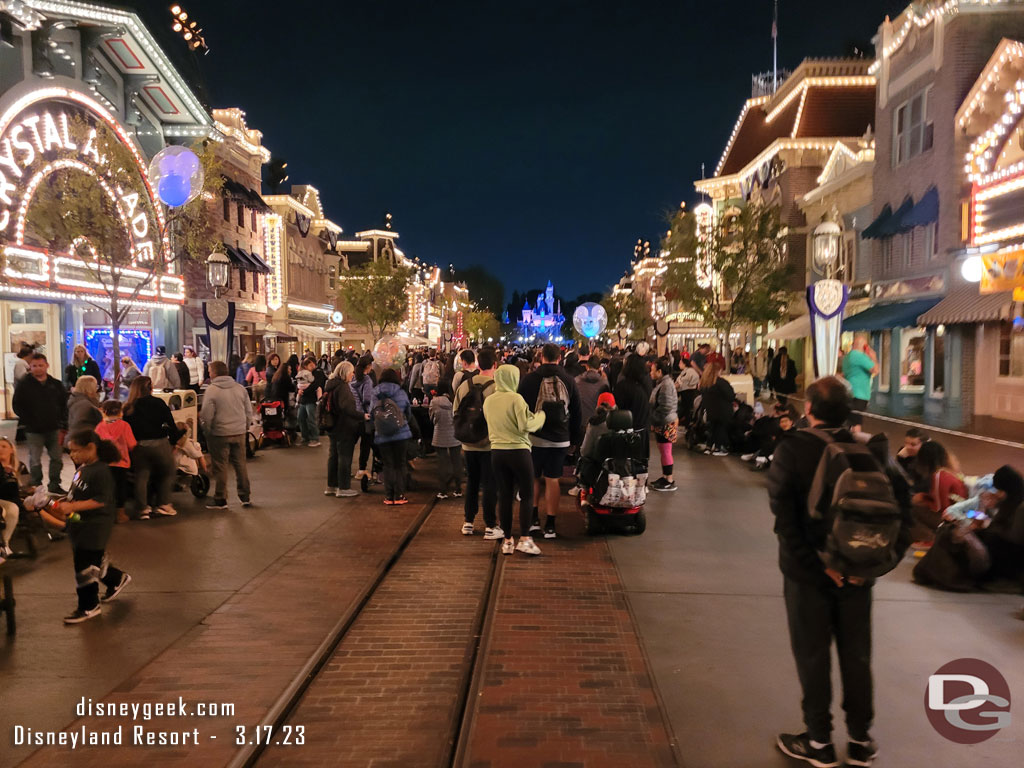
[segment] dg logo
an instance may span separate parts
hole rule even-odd
[[[960,744],[975,744],[985,741],[1010,724],[1010,693],[1007,681],[995,667],[979,659],[963,658],[946,664],[929,677],[925,695],[925,710],[930,723],[941,736]]]

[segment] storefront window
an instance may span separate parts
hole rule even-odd
[[[13,307],[10,311],[10,323],[13,325],[19,324],[28,325],[40,325],[44,323],[44,312],[42,308],[33,308],[21,306],[23,307]]]
[[[923,389],[925,381],[924,376],[924,365],[926,334],[923,328],[902,329],[900,347],[900,379],[899,386],[901,391],[918,391]]]
[[[879,359],[880,371],[879,390],[888,391],[890,386],[891,354],[891,332],[886,331],[881,333],[880,340],[880,346]]]
[[[945,327],[941,325],[936,328],[933,336],[932,345],[932,353],[933,367],[931,393],[934,396],[944,396],[944,371],[945,357],[944,353],[945,337]]]
[[[1000,329],[999,356],[999,364],[998,376],[1003,377],[1024,378],[1024,324],[1019,323],[1002,322]]]

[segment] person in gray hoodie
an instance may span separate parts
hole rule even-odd
[[[596,354],[592,354],[586,361],[586,370],[575,378],[576,384],[580,399],[581,421],[587,425],[595,414],[599,396],[606,392],[610,392],[610,387],[606,378],[601,369],[601,358]]]
[[[431,444],[435,447],[438,457],[439,491],[436,497],[440,500],[447,499],[449,488],[453,489],[451,494],[457,498],[462,497],[462,480],[463,476],[461,444],[454,434],[453,412],[451,387],[445,380],[437,384],[437,395],[430,401],[429,414],[434,427]]]
[[[243,507],[251,506],[250,486],[246,464],[246,436],[253,417],[252,407],[246,389],[230,377],[226,363],[222,361],[214,361],[209,364],[211,383],[204,394],[200,418],[211,457],[212,473],[215,484],[215,498],[207,505],[207,509],[226,509],[227,466],[229,461],[235,472],[238,496]]]
[[[661,358],[653,362],[651,369],[651,377],[655,384],[650,396],[651,412],[650,418],[651,428],[658,445],[664,475],[650,485],[655,491],[676,491],[673,474],[674,465],[672,449],[677,436],[678,422],[678,402],[677,393],[671,375],[671,361],[667,358]]]

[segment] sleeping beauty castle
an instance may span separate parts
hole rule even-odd
[[[561,338],[563,325],[565,318],[561,311],[560,300],[556,305],[553,286],[549,279],[545,292],[539,295],[535,307],[531,308],[528,301],[524,303],[521,319],[518,324],[519,335],[525,338],[536,337],[540,339],[552,340]]]

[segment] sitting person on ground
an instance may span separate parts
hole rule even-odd
[[[913,531],[916,548],[926,548],[934,538],[934,534],[942,518],[943,512],[952,505],[967,498],[968,490],[962,478],[956,459],[938,441],[928,441],[920,449],[917,455],[916,464],[918,469],[927,480],[927,491],[915,493],[912,499],[912,508],[915,525]]]
[[[989,571],[983,577],[984,581],[999,578],[1021,580],[1024,575],[1024,478],[1012,467],[1005,465],[996,470],[992,477],[991,505],[988,515],[988,522],[976,533],[988,552],[991,564]]]
[[[23,498],[35,490],[30,485],[30,477],[27,467],[18,460],[16,445],[9,439],[4,437],[0,439],[0,516],[2,523],[0,546],[0,563],[12,555],[10,543],[20,518]]]
[[[897,460],[910,480],[914,492],[927,492],[929,479],[926,474],[922,473],[918,466],[917,457],[922,447],[929,439],[926,433],[917,427],[907,430],[904,438],[903,445],[897,454]]]

